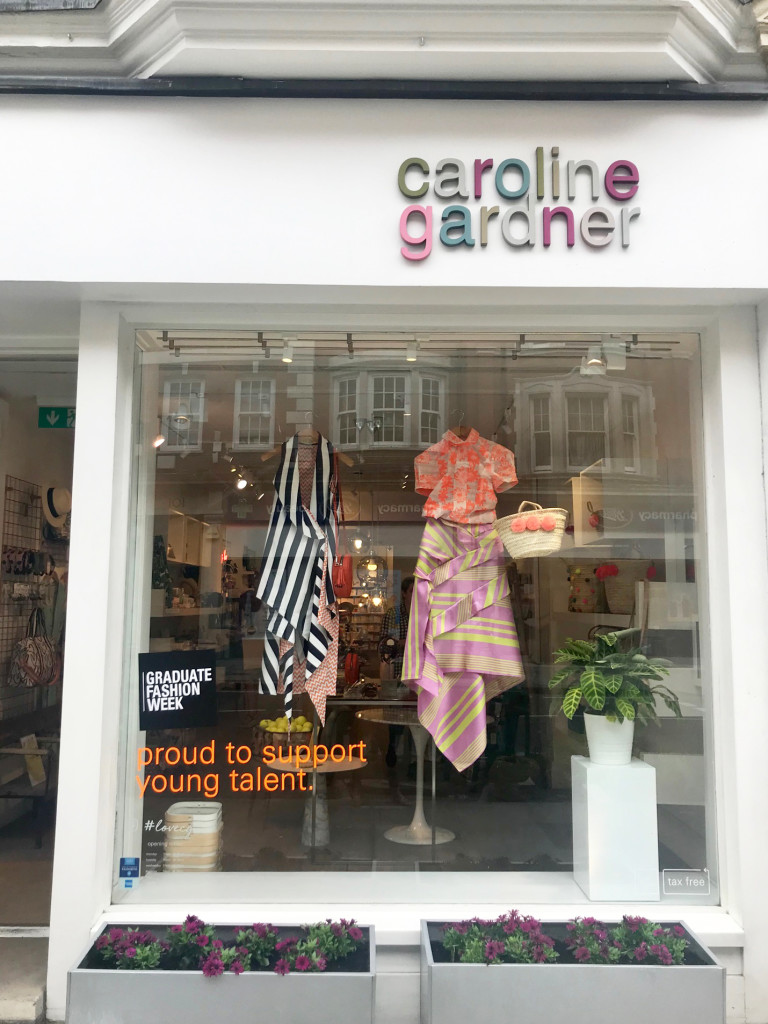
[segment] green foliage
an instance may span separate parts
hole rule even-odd
[[[541,922],[531,917],[524,916],[514,910],[494,920],[482,920],[478,918],[446,925],[443,934],[443,945],[454,962],[493,965],[505,963],[543,963],[555,961],[559,957],[554,948],[554,940],[542,931]]]
[[[644,725],[657,720],[656,701],[660,700],[678,717],[682,717],[678,698],[662,681],[670,672],[664,660],[648,658],[638,646],[622,651],[619,635],[612,633],[598,636],[590,641],[568,639],[560,649],[554,652],[553,663],[563,666],[549,679],[549,688],[556,692],[550,706],[550,713],[555,714],[561,710],[570,720],[580,707],[591,712],[598,712],[613,720],[635,720]]]

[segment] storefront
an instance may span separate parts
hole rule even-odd
[[[5,98],[0,115],[15,167],[4,169],[2,280],[9,313],[24,327],[2,332],[4,354],[77,341],[77,389],[65,664],[48,985],[49,1017],[64,1019],[67,969],[100,923],[176,921],[191,911],[211,921],[300,921],[341,914],[376,924],[379,945],[378,1022],[418,1020],[418,920],[521,908],[548,917],[646,912],[690,922],[729,967],[729,1018],[759,1022],[768,1014],[763,882],[766,694],[758,651],[768,608],[762,411],[766,334],[765,218],[760,188],[767,114],[762,104],[535,104],[76,98]],[[579,720],[548,714],[555,653],[569,637],[586,639],[594,627],[641,632],[653,655],[668,658],[682,717],[659,701],[660,725],[637,729],[635,755],[656,770],[660,897],[633,896],[631,856],[616,897],[591,901],[574,877],[571,757],[587,752]],[[407,649],[408,620],[420,617],[435,548],[461,558],[525,500],[568,512],[561,548],[548,557],[498,556],[482,580],[495,594],[464,620],[463,654],[447,653],[439,708],[408,696],[419,657]],[[282,742],[286,676],[292,677],[292,720],[329,754],[313,772],[289,772],[269,750]],[[174,827],[176,802],[200,804],[212,827],[192,847]],[[350,555],[352,578],[331,597],[325,553]],[[46,188],[52,152],[67,170],[67,190]],[[461,672],[468,668],[483,680],[479,706]],[[306,636],[307,670],[286,637]],[[274,520],[275,486],[285,508],[304,511]],[[444,532],[424,541],[425,520]],[[11,173],[25,197],[11,200]]]

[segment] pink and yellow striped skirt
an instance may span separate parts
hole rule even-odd
[[[472,764],[486,747],[486,702],[522,681],[524,674],[512,609],[506,569],[507,554],[492,524],[468,525],[429,519],[426,523],[415,571],[416,582],[410,612],[401,678],[418,694],[418,718],[431,734],[438,748],[460,772]]]

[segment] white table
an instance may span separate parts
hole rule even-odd
[[[455,837],[454,833],[444,828],[432,828],[425,819],[423,792],[425,754],[428,732],[419,722],[416,707],[376,707],[358,711],[356,717],[362,720],[389,725],[407,725],[413,738],[417,761],[416,790],[416,803],[411,823],[406,826],[395,826],[384,833],[385,837],[393,842],[408,845],[423,845],[440,844],[452,841]]]

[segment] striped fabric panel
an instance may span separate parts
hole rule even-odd
[[[418,694],[419,719],[435,740],[436,745],[460,772],[470,766],[486,748],[486,701],[519,683],[524,677],[505,568],[506,555],[492,525],[465,525],[427,520],[415,572],[416,586],[411,606],[402,677]]]
[[[337,515],[334,507],[333,446],[324,438],[319,436],[309,508],[302,505],[297,455],[298,439],[294,437],[284,443],[275,477],[275,496],[265,548],[257,595],[269,608],[259,688],[263,694],[285,693],[285,716],[290,719],[293,711],[293,690],[303,689],[303,674],[298,676],[297,661],[306,661],[310,677],[332,660],[334,665],[334,688],[338,655],[338,624],[330,569],[336,552]],[[318,695],[327,688],[327,680],[317,688]],[[324,718],[325,696],[321,700]]]

